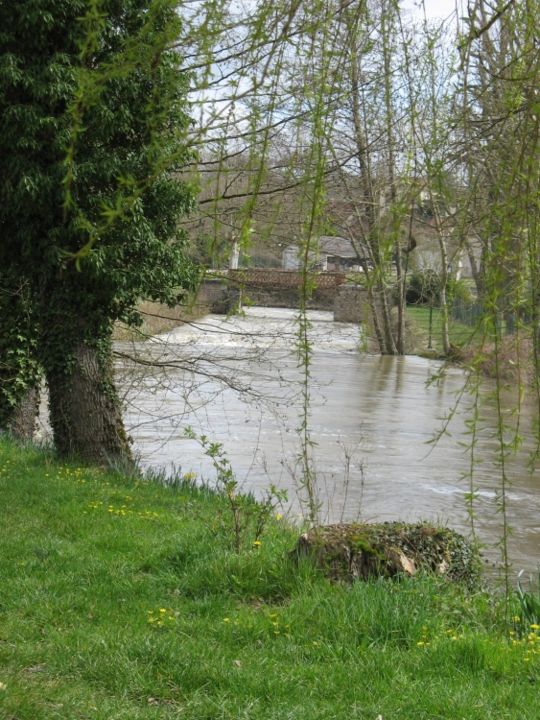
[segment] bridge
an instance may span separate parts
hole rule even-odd
[[[303,279],[301,273],[297,271],[274,269],[249,268],[216,272],[205,279],[200,285],[196,303],[209,306],[211,313],[226,314],[246,304],[267,307],[277,307],[298,308]],[[347,281],[346,273],[334,272],[315,272],[308,275],[311,288],[307,304],[308,309],[332,311],[336,322],[358,322],[365,318],[368,308],[366,290]]]

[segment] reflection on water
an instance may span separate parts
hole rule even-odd
[[[468,523],[463,495],[469,488],[471,435],[466,431],[471,399],[462,393],[465,377],[463,371],[452,367],[436,382],[428,382],[440,369],[440,363],[412,356],[397,358],[360,354],[357,327],[332,322],[330,313],[311,313],[312,356],[310,427],[314,444],[313,451],[324,520],[437,520],[467,533]],[[134,383],[126,365],[120,372],[128,401],[127,422],[144,465],[175,467],[212,479],[212,467],[196,442],[181,437],[185,425],[222,443],[237,475],[247,489],[259,492],[271,482],[288,490],[292,515],[300,512],[296,489],[299,412],[299,371],[294,350],[296,341],[294,311],[252,308],[242,317],[208,316],[198,323],[174,330],[137,349],[159,361],[164,370],[141,369]],[[540,562],[540,476],[527,468],[527,436],[523,453],[508,461],[508,510],[513,533],[510,542],[514,568],[534,571]],[[476,525],[489,557],[496,560],[502,519],[497,511],[498,471],[494,451],[497,447],[493,414],[486,399],[475,447]],[[447,429],[436,444],[429,443],[447,421]],[[462,396],[458,409],[453,412],[458,397]]]

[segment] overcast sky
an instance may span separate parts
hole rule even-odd
[[[426,11],[428,18],[439,18],[443,19],[449,16],[454,11],[456,2],[453,0],[425,0]],[[421,16],[423,15],[421,0],[403,0],[402,7],[409,9]]]

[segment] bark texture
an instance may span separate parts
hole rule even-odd
[[[127,436],[123,424],[120,402],[114,385],[112,361],[109,355],[105,356],[95,348],[81,342],[76,347],[73,354],[73,362],[68,373],[47,372],[50,416],[57,451],[63,456],[76,457],[87,462],[102,464],[132,464],[133,460]]]
[[[7,429],[10,434],[19,440],[26,441],[30,441],[33,439],[36,427],[36,421],[39,409],[40,394],[38,385],[36,384],[23,396],[16,407],[15,407],[7,424]]]

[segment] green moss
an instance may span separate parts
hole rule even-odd
[[[395,558],[403,556],[414,563],[415,570],[443,574],[454,580],[464,581],[472,585],[477,580],[480,564],[477,551],[463,536],[449,528],[442,528],[423,523],[386,522],[377,524],[343,524],[314,528],[302,542],[306,545],[306,551],[314,555],[320,566],[327,570],[329,575],[335,579],[351,579],[373,575],[393,576],[401,571]]]

